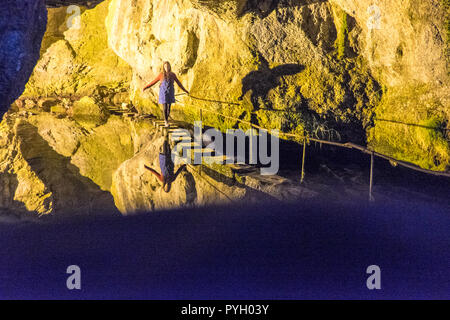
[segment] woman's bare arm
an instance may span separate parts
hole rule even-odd
[[[181,89],[188,94],[189,94],[188,89],[187,91],[174,73],[174,80]]]
[[[160,182],[163,183],[164,183],[164,181],[163,176],[156,171],[152,168],[147,166],[148,165],[144,165],[144,167],[157,177]]]
[[[183,165],[177,170],[172,179],[172,182],[175,181],[178,176],[186,167],[185,163],[184,165]]]
[[[160,73],[153,81],[146,86],[144,87],[143,91],[145,91],[145,90],[150,88],[154,85],[161,80],[162,76],[162,73]]]

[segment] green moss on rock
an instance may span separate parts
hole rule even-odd
[[[430,90],[429,86],[423,85],[389,89],[381,104],[376,109],[377,116],[374,127],[369,130],[368,137],[369,145],[375,150],[398,159],[414,163],[426,169],[441,171],[448,170],[450,162],[450,147],[448,133],[448,108]]]

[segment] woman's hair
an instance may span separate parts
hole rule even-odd
[[[171,183],[167,182],[164,183],[162,189],[163,187],[164,192],[169,193],[171,188]]]
[[[169,79],[169,78],[171,71],[171,66],[169,62],[167,61],[165,61],[162,66],[163,79],[165,80]],[[167,72],[165,68],[165,67],[167,64]]]

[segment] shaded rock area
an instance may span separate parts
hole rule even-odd
[[[328,161],[331,153],[320,154],[317,147],[309,146],[306,159],[306,182],[300,185],[300,147],[281,145],[282,166],[279,175],[262,176],[258,167],[249,165],[217,164],[189,165],[182,169],[168,191],[163,190],[161,183],[145,166],[160,172],[159,154],[167,137],[153,127],[151,118],[127,111],[120,116],[115,108],[108,108],[101,122],[87,128],[83,118],[79,120],[72,110],[80,103],[100,103],[86,96],[77,101],[66,101],[65,112],[59,113],[43,111],[36,102],[34,107],[15,111],[10,110],[0,126],[0,221],[6,222],[47,217],[65,218],[80,215],[104,214],[113,215],[126,215],[167,209],[201,207],[209,205],[232,205],[269,202],[282,203],[303,201],[307,203],[313,199],[321,199],[325,196],[328,201],[341,201],[347,199],[366,199],[368,190],[367,160],[363,154],[360,159],[353,154],[334,154],[335,160]],[[383,174],[390,170],[377,162],[375,175],[376,179],[375,198],[380,201],[396,199],[398,194],[428,201],[435,201],[428,195],[421,195],[421,191],[392,185]],[[443,190],[438,194],[436,188],[431,189],[434,199],[445,199],[447,187],[441,182],[429,182]],[[410,182],[410,171],[401,180]],[[171,140],[170,148],[176,152],[175,141]],[[183,163],[176,163],[175,171],[181,168]],[[56,103],[52,98],[47,103]]]
[[[4,114],[15,99],[20,96],[39,57],[40,46],[45,30],[47,19],[47,12],[43,0],[7,0],[2,2],[2,9],[0,13],[0,118]]]

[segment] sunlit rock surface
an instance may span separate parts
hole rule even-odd
[[[47,12],[43,0],[6,0],[2,2],[2,9],[0,13],[0,118],[9,106],[22,92],[35,65],[39,58],[39,54],[40,46],[45,30],[47,18]]]
[[[75,95],[79,97],[97,95],[113,95],[127,89],[131,73],[129,66],[123,61],[109,48],[105,26],[105,21],[108,10],[108,5],[107,1],[100,4],[93,9],[87,10],[83,7],[79,7],[79,12],[71,7],[65,7],[49,9],[49,22],[46,34],[43,40],[43,49],[42,56],[37,64],[22,96],[27,97],[56,96],[66,96]]]
[[[158,1],[142,0],[131,3],[121,0],[112,0],[107,20],[109,46],[133,68],[133,80],[130,87],[133,100],[144,111],[159,112],[156,104],[157,88],[148,94],[142,96],[141,88],[158,73],[162,61],[169,59],[194,97],[233,102],[245,92],[244,100],[240,107],[180,97],[180,107],[173,112],[181,119],[198,119],[198,107],[208,108],[270,128],[278,127],[285,131],[331,139],[341,136],[343,140],[369,144],[378,151],[434,170],[447,170],[450,156],[448,142],[449,104],[446,50],[448,46],[446,23],[448,16],[442,1],[384,1],[375,6],[371,1],[190,1]],[[206,114],[207,123],[224,129],[235,123],[225,123],[213,115]]]

